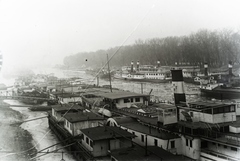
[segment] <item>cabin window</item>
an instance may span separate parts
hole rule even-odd
[[[186,139],[186,146],[188,146],[188,139]]]
[[[190,116],[193,117],[193,112],[190,112]]]
[[[154,146],[158,146],[158,140],[156,139],[154,139]]]
[[[93,149],[93,142],[94,141],[90,140],[90,145]]]
[[[144,142],[144,135],[141,135],[141,141]]]
[[[233,147],[231,147],[231,150],[234,151],[238,151],[237,148]]]
[[[128,99],[124,99],[124,103],[128,103],[130,101]]]
[[[190,147],[192,147],[192,140],[190,140]]]
[[[223,113],[224,112],[224,108],[222,107],[218,109],[218,111],[219,113]]]
[[[230,112],[230,107],[229,106],[224,108],[224,112]]]
[[[140,102],[140,98],[135,98],[135,102]]]
[[[230,109],[231,112],[235,112],[235,106],[231,106]]]
[[[86,143],[89,144],[89,139],[90,138],[86,137]]]
[[[69,126],[70,124],[70,129],[72,129],[72,124],[70,122]]]
[[[208,109],[203,111],[205,112],[203,113],[212,114],[212,109]]]
[[[175,148],[175,141],[173,141],[175,140],[171,141],[171,147],[172,149]]]
[[[225,112],[224,111],[224,107],[219,107],[221,108],[214,108],[213,110],[213,114],[217,114]]]

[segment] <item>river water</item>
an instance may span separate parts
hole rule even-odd
[[[47,114],[44,112],[35,112],[31,111],[26,107],[12,107],[11,105],[24,105],[24,104],[14,100],[5,100],[6,103],[10,104],[10,108],[0,104],[0,148],[0,161],[13,161],[11,160],[25,161],[30,160],[36,156],[36,152],[42,149],[52,145],[58,142],[53,133],[49,130],[47,120],[46,118],[28,122],[17,124],[13,124],[20,122],[24,120],[39,117]],[[169,83],[145,83],[133,82],[121,80],[113,79],[112,82],[112,87],[130,91],[133,92],[140,93],[143,91],[144,94],[148,94],[152,90],[153,99],[161,100],[165,100],[173,102],[173,94],[172,85]],[[43,70],[33,71],[36,73],[43,73],[45,74],[54,73],[54,75],[61,78],[76,77],[80,77],[82,81],[88,84],[96,84],[97,80],[91,75],[87,75],[83,72],[62,71],[55,69],[47,69]],[[202,99],[199,94],[200,92],[196,90],[198,86],[190,84],[185,84],[185,88],[187,96],[188,101],[200,100]],[[59,153],[52,153],[36,159],[31,160],[48,161],[57,161],[61,160],[62,156],[60,152],[63,150],[60,150]],[[74,161],[73,157],[64,150],[64,159],[68,161]],[[1,81],[6,84],[9,85],[13,84],[14,79],[8,80],[4,80],[2,77]],[[109,85],[109,81],[99,79],[99,85]],[[61,147],[60,145],[52,147],[49,151],[54,150]],[[43,154],[37,154],[38,156]]]

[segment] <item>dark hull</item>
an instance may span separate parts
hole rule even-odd
[[[200,82],[198,82],[194,81],[194,78],[185,78],[187,77],[183,78],[183,79],[185,83],[189,83],[193,84],[200,85]]]
[[[206,97],[214,98],[222,100],[227,99],[236,99],[240,98],[240,90],[235,89],[237,90],[220,89],[214,90],[215,89],[211,90],[201,89],[201,94]]]
[[[29,110],[34,111],[51,111],[52,109],[52,107],[50,106],[36,106],[32,107],[29,107]]]
[[[31,99],[33,100],[29,99],[22,99],[24,100],[19,100],[22,102],[26,104],[35,105],[44,103],[44,100],[37,100]]]

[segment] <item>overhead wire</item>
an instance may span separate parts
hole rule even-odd
[[[126,38],[117,49],[110,57],[107,61],[100,69],[97,73],[95,77],[90,82],[92,83],[104,68],[112,59],[118,52],[123,46],[127,41],[134,33],[140,25],[145,19],[150,12],[155,6],[153,4],[152,6],[144,16],[141,20],[135,27],[133,30]],[[9,154],[4,156],[0,156],[0,159],[11,155],[16,155],[20,154],[25,153],[35,148],[36,148],[37,145],[40,144],[40,143],[46,136],[51,130],[49,129],[41,138],[35,145],[28,149],[20,152],[14,153]],[[68,111],[63,114],[60,119],[63,119],[66,114],[74,107],[74,103],[68,110]],[[84,89],[84,91],[85,93],[90,85],[91,84],[89,84],[88,83],[87,88]],[[80,94],[80,96],[84,95],[82,94],[84,93]]]

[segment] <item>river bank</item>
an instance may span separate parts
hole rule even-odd
[[[10,161],[14,160],[23,161],[33,160],[44,161],[58,161],[62,159],[62,150],[64,153],[64,159],[70,161],[76,161],[66,150],[62,149],[54,153],[50,153],[41,157],[34,159],[32,159],[45,153],[36,153],[40,150],[55,144],[59,142],[56,138],[54,134],[52,133],[48,127],[48,123],[47,118],[40,119],[32,121],[22,123],[18,123],[28,119],[40,117],[48,114],[45,112],[37,112],[31,111],[26,107],[17,107],[19,105],[24,105],[18,101],[12,100],[7,100],[3,102],[5,102],[11,106],[10,107],[6,106],[1,106],[0,111],[0,119],[1,121],[0,126],[1,130],[0,135],[0,153],[1,151],[0,158],[1,161]],[[49,152],[63,147],[61,145],[57,145],[52,147],[48,149]],[[12,105],[16,106],[15,108],[10,105]]]
[[[33,147],[32,141],[33,139],[30,133],[26,130],[22,128],[18,125],[13,123],[19,122],[25,119],[25,117],[19,112],[14,110],[3,104],[2,100],[0,103],[0,143],[1,141],[0,148],[0,160],[3,161],[13,161],[11,160],[25,161],[35,156],[37,149],[31,147]]]

